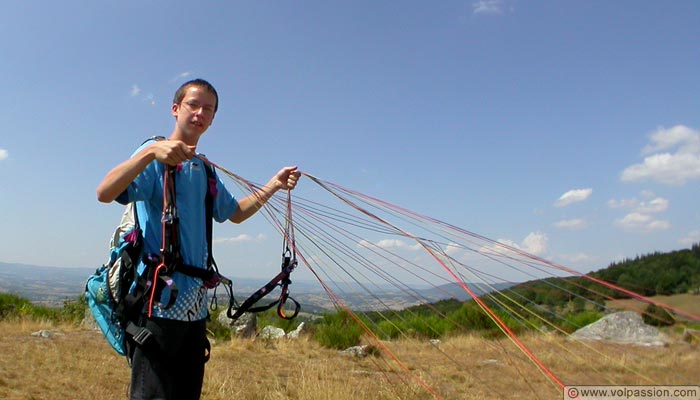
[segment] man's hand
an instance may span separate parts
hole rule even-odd
[[[247,219],[258,211],[270,198],[278,190],[291,190],[295,188],[301,175],[296,166],[288,166],[283,168],[274,176],[270,180],[267,184],[253,193],[238,201],[238,207],[228,219],[235,223],[240,223]]]
[[[297,166],[288,166],[283,168],[277,173],[273,179],[277,182],[279,189],[286,190],[293,190],[296,186],[301,174]]]
[[[189,146],[183,142],[178,140],[162,140],[160,141],[156,141],[151,145],[149,150],[154,154],[156,160],[174,167],[184,161],[191,159],[195,154],[196,146]]]

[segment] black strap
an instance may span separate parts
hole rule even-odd
[[[301,307],[299,303],[289,295],[289,291],[288,287],[291,282],[289,278],[291,273],[297,265],[297,261],[292,259],[287,253],[283,258],[282,271],[265,285],[259,289],[245,300],[241,305],[237,307],[232,303],[226,315],[234,321],[246,312],[255,313],[265,311],[277,305],[277,310],[278,316],[284,319],[291,320],[297,316]],[[278,299],[264,306],[253,307],[253,305],[274,290],[277,286],[281,286],[282,292]],[[291,300],[295,307],[292,315],[287,315],[284,311],[284,306],[287,300]]]
[[[178,292],[177,287],[170,276],[176,272],[189,276],[202,279],[206,288],[215,288],[222,280],[213,257],[212,245],[213,227],[213,206],[217,180],[213,168],[202,159],[206,173],[205,217],[208,251],[206,269],[184,264],[180,250],[180,240],[179,217],[176,205],[176,189],[175,185],[177,168],[173,166],[167,166],[164,175],[164,203],[163,218],[164,242],[161,249],[160,260],[153,270],[153,285],[151,289],[151,299],[148,306],[147,313],[150,317],[153,304],[157,304],[164,309],[171,307],[175,302]],[[167,304],[156,303],[154,298],[159,297],[165,287],[171,291]],[[155,137],[148,140],[164,140],[164,137]],[[231,285],[229,279],[222,279]],[[231,288],[228,293],[233,293]]]
[[[204,165],[207,177],[207,183],[205,201],[205,212],[208,253],[207,266],[208,269],[214,269],[219,272],[213,257],[212,239],[213,235],[213,211],[214,191],[216,191],[217,179],[213,167],[202,161]]]

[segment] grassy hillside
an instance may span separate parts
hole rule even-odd
[[[397,368],[389,356],[378,354],[364,358],[353,357],[321,346],[313,340],[304,338],[296,341],[235,340],[214,343],[205,378],[203,400],[258,400],[267,399],[310,400],[325,399],[348,400],[426,400],[434,397],[407,373]],[[129,369],[124,359],[110,349],[99,333],[74,326],[22,319],[0,321],[0,398],[8,400],[57,399],[87,400],[98,399],[125,399],[129,380]],[[454,362],[447,362],[432,350],[435,346],[421,340],[407,339],[386,343],[411,372],[420,376],[444,399],[524,399],[561,398],[561,391],[517,351],[506,351],[510,345],[506,339],[490,340],[471,335],[460,335],[443,340],[439,345],[441,352],[455,356]],[[566,339],[556,336],[540,338],[527,335],[522,338],[536,352],[567,347],[567,352],[544,357],[548,366],[556,368],[568,383],[607,384],[611,381],[628,384],[689,384],[696,381],[700,352],[688,350],[687,346],[653,348],[627,347],[593,344],[584,348],[571,347]],[[43,328],[55,334],[50,338],[31,336]],[[639,362],[638,356],[647,361]]]

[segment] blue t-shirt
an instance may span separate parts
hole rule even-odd
[[[205,198],[208,188],[208,179],[203,161],[194,158],[180,164],[175,175],[176,203],[179,219],[180,241],[180,252],[185,264],[203,268],[207,268],[208,250],[205,217]],[[140,225],[143,232],[145,254],[153,254],[159,256],[162,245],[163,177],[165,165],[157,161],[153,161],[135,178],[126,191],[117,198],[118,202],[125,204],[135,201]],[[179,291],[175,304],[171,308],[164,310],[156,306],[152,309],[154,317],[186,321],[195,321],[207,318],[207,290],[203,285],[202,280],[175,272],[172,277]],[[227,220],[239,205],[236,200],[218,177],[213,204],[213,219],[220,223]],[[148,142],[135,151],[134,155],[152,143]],[[143,272],[145,266],[142,262],[139,266],[139,273]],[[169,295],[165,289],[162,297],[165,301]]]

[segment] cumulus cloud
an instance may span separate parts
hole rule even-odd
[[[504,5],[502,0],[480,0],[472,3],[473,14],[503,14]]]
[[[645,156],[643,162],[629,166],[622,171],[620,180],[627,182],[649,180],[660,183],[677,186],[682,185],[691,180],[700,179],[700,131],[681,125],[677,125],[669,129],[661,128],[649,136],[650,143],[643,148],[641,154]]]
[[[454,256],[458,254],[463,250],[462,246],[455,243],[450,243],[446,246],[445,250],[445,254],[449,255],[450,256]]]
[[[555,223],[554,226],[560,229],[571,230],[580,230],[585,228],[589,224],[583,219],[572,219],[568,220],[562,220]]]
[[[694,244],[696,244],[700,243],[700,230],[693,230],[680,240],[679,243],[685,246],[690,247]]]
[[[645,233],[649,233],[661,231],[669,229],[671,225],[669,221],[657,219],[657,215],[663,213],[669,209],[669,202],[666,198],[656,197],[650,192],[643,192],[641,195],[644,199],[649,198],[649,200],[639,200],[636,198],[621,200],[612,199],[608,202],[608,206],[612,208],[625,208],[631,210],[622,218],[615,220],[615,226],[624,230],[632,232]]]
[[[191,71],[186,71],[177,75],[173,80],[173,82],[179,81],[189,77],[192,73]]]
[[[254,237],[250,235],[246,234],[241,234],[235,237],[225,238],[220,238],[214,239],[214,244],[233,244],[240,243],[257,242],[261,242],[265,240],[266,236],[262,234],[258,234],[258,235]]]
[[[146,102],[151,105],[155,105],[156,103],[154,95],[152,93],[144,94],[141,88],[138,84],[133,84],[130,91],[130,96],[135,98],[139,98],[143,101]]]
[[[644,214],[656,214],[664,212],[668,209],[669,203],[668,199],[660,198],[655,198],[647,202],[642,202],[636,207],[637,212]]]
[[[584,253],[577,253],[575,254],[562,254],[557,257],[562,260],[566,263],[577,264],[589,264],[593,262],[597,261],[598,258]]]
[[[584,201],[592,194],[593,190],[592,188],[588,188],[584,189],[575,189],[568,191],[560,196],[560,198],[553,204],[557,207],[565,207],[573,203]]]
[[[383,239],[376,243],[372,243],[365,240],[361,240],[357,245],[364,247],[378,247],[384,249],[397,249],[418,250],[423,249],[421,245],[417,243],[412,245],[398,239]]]
[[[0,161],[7,159],[9,156],[9,152],[7,150],[0,148]]]
[[[612,199],[608,201],[608,207],[615,209],[616,208],[630,208],[635,207],[637,203],[637,199],[633,198],[634,199],[624,199],[620,200]]]
[[[499,239],[498,242],[509,247],[511,247],[536,256],[540,256],[546,253],[548,249],[548,238],[544,233],[538,232],[532,232],[526,236],[520,244],[508,239]],[[489,246],[480,248],[480,252],[490,254],[499,255],[509,252],[503,248],[495,246]]]
[[[420,244],[415,244],[411,245],[401,240],[395,239],[385,239],[380,241],[375,245],[381,248],[387,249],[392,248],[404,249],[415,250],[422,248]]]

